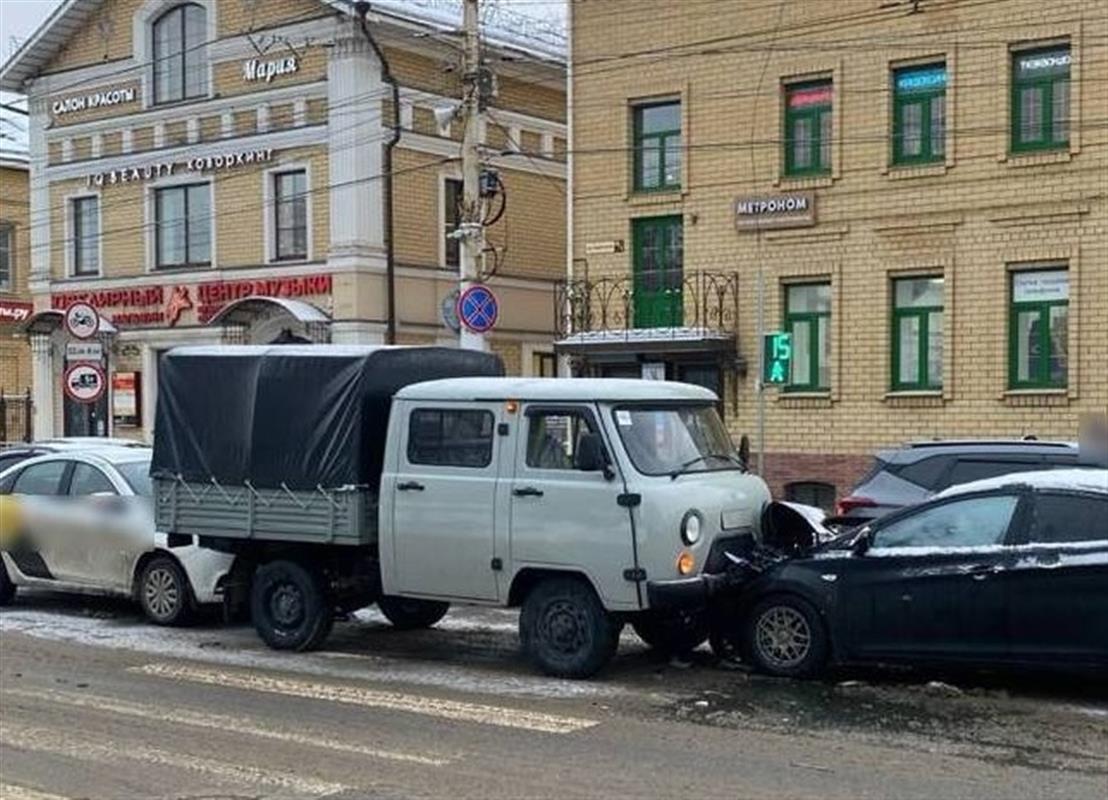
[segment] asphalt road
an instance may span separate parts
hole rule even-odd
[[[935,675],[844,674],[822,683],[804,684],[761,678],[697,652],[692,664],[660,662],[627,633],[618,659],[600,680],[582,683],[550,680],[533,674],[517,653],[511,612],[456,610],[434,631],[395,633],[370,612],[338,626],[327,651],[306,655],[277,654],[260,647],[251,629],[209,623],[182,630],[151,629],[126,603],[35,595],[0,613],[0,799],[15,800],[66,798],[631,798],[952,798],[1104,798],[1108,789],[1108,688],[1088,681],[1037,676],[941,676],[956,685],[929,685]]]

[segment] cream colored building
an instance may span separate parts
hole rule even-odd
[[[0,71],[0,88],[27,94],[30,110],[29,288],[37,311],[28,328],[32,344],[36,434],[152,436],[158,355],[171,346],[192,343],[299,341],[346,343],[457,343],[449,323],[451,292],[457,288],[456,218],[461,125],[441,112],[461,97],[460,51],[452,34],[394,2],[371,14],[367,23],[400,88],[397,106],[377,55],[342,0],[66,0]],[[499,173],[508,202],[503,218],[489,229],[484,277],[500,299],[500,318],[488,341],[514,374],[549,371],[553,363],[553,283],[565,274],[565,67],[554,45],[531,49],[491,36],[484,51],[495,89],[483,131],[487,164]],[[92,303],[104,321],[91,351],[75,349],[61,319],[66,308],[79,301]],[[107,389],[97,401],[78,402],[81,391],[62,379],[71,364],[98,356]],[[386,144],[397,126],[400,132],[392,153],[393,260],[388,259]]]
[[[30,315],[32,307],[27,289],[29,257],[28,159],[24,152],[5,149],[0,151],[0,442],[21,440],[30,433],[27,398],[31,386],[30,353],[26,337],[21,334],[20,326]]]
[[[765,473],[775,491],[822,504],[850,489],[877,448],[916,439],[1031,436],[1076,440],[1080,416],[1108,409],[1108,25],[1102,2],[1004,1],[710,3],[588,1],[571,7],[571,268],[559,347],[581,372],[689,379],[718,389],[731,432],[758,440],[759,284],[764,288],[764,331],[791,332],[791,365],[765,393]]]

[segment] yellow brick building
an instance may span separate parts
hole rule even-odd
[[[758,442],[759,330],[790,332],[791,363],[765,391],[765,472],[775,491],[823,503],[849,489],[877,447],[933,437],[1023,437],[1076,439],[1081,414],[1105,411],[1108,401],[1108,28],[1102,3],[960,0],[713,3],[643,0],[632,9],[618,0],[571,2],[570,116],[571,249],[559,348],[582,372],[686,379],[719,390],[729,428]]]
[[[458,285],[456,226],[460,201],[460,123],[443,113],[461,98],[460,50],[438,22],[396,2],[376,4],[367,24],[398,86],[397,103],[377,53],[342,0],[67,0],[2,68],[0,88],[26,93],[30,110],[30,214],[24,272],[36,311],[25,328],[31,341],[36,435],[152,436],[158,354],[177,344],[299,342],[456,344],[451,298]],[[502,219],[490,228],[482,276],[498,295],[502,314],[487,342],[516,374],[548,373],[553,367],[554,286],[565,270],[565,72],[562,53],[548,43],[533,50],[493,34],[484,49],[494,88],[483,132],[486,164],[497,172],[509,201]],[[64,311],[80,301],[93,305],[104,322],[97,336],[82,345],[65,330]],[[69,375],[71,366],[89,362],[102,369]],[[390,188],[393,211],[390,260],[387,209]],[[99,397],[87,398],[99,380],[106,388]],[[391,182],[385,179],[393,131]]]
[[[29,316],[32,310],[28,288],[28,247],[29,243],[28,160],[25,152],[0,149],[0,442],[21,440],[31,432],[27,415],[27,398],[31,383],[29,347],[25,337],[20,334],[19,327]]]

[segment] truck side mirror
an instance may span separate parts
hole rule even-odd
[[[602,441],[596,433],[583,433],[577,441],[577,446],[574,456],[573,463],[576,470],[589,472],[604,470],[607,476],[608,464]]]

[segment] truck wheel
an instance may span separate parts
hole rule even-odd
[[[665,655],[679,655],[688,653],[695,649],[708,638],[709,626],[706,614],[700,611],[653,611],[637,615],[631,623],[635,633],[651,648]]]
[[[327,637],[333,624],[333,614],[321,579],[318,575],[291,561],[277,560],[259,567],[254,577],[251,592],[251,612],[256,631],[269,647],[279,650],[305,651],[317,648]]]
[[[606,665],[616,652],[622,623],[608,613],[591,587],[577,578],[553,578],[540,583],[526,596],[520,617],[520,636],[524,651],[540,670],[551,676],[576,679],[590,677]]]
[[[382,596],[378,601],[378,605],[381,611],[395,629],[400,630],[412,630],[429,628],[441,620],[449,610],[449,603],[392,596]]]
[[[778,595],[768,597],[757,604],[747,619],[743,647],[748,661],[759,670],[779,677],[815,677],[826,664],[829,651],[829,639],[822,621],[814,607],[804,599],[793,595]]]
[[[2,558],[0,558],[0,606],[5,606],[10,604],[13,600],[16,594],[17,588],[8,575],[6,566]]]
[[[156,556],[146,563],[140,574],[137,592],[140,605],[147,619],[158,625],[173,626],[184,625],[190,620],[192,613],[192,598],[188,578],[174,558],[167,556]]]

